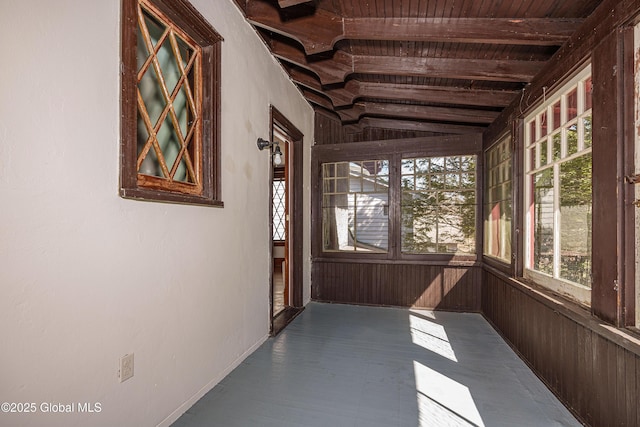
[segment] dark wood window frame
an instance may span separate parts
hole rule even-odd
[[[138,174],[137,157],[137,116],[138,112],[137,77],[137,62],[136,58],[137,46],[138,5],[140,0],[122,0],[121,85],[121,123],[120,196],[127,198],[174,203],[204,205],[222,207],[220,173],[220,104],[221,46],[222,38],[196,9],[187,0],[145,0],[157,9],[182,31],[188,35],[200,48],[202,57],[201,80],[202,105],[201,138],[199,142],[198,164],[194,167],[200,170],[198,186],[200,190],[193,194],[168,186],[149,185],[141,174]]]
[[[418,262],[424,264],[475,264],[482,256],[482,217],[480,209],[482,204],[483,160],[481,155],[482,141],[482,134],[465,135],[351,143],[347,144],[327,144],[314,146],[312,150],[312,235],[319,237],[312,240],[312,254],[315,260],[339,260],[361,262],[400,262],[404,263]],[[472,255],[424,254],[401,253],[401,213],[400,200],[401,194],[400,167],[402,158],[453,156],[457,155],[476,155],[476,252]],[[322,246],[322,213],[320,208],[322,204],[322,175],[321,164],[329,162],[351,161],[352,160],[390,160],[389,219],[389,248],[388,253],[324,252]]]
[[[484,205],[488,202],[487,187],[487,182],[490,171],[489,161],[485,161],[485,169],[484,173],[485,181],[483,184],[483,261],[482,262],[507,274],[513,274],[518,253],[516,244],[517,232],[517,227],[516,223],[517,217],[516,208],[517,204],[517,200],[520,190],[517,186],[516,176],[518,165],[516,145],[517,135],[514,129],[501,133],[488,147],[483,150],[483,155],[486,159],[487,153],[499,144],[508,139],[511,150],[511,158],[510,162],[511,170],[511,191],[510,195],[511,201],[511,256],[509,261],[487,254],[484,249],[484,222],[485,218]]]

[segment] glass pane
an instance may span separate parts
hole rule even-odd
[[[362,184],[360,176],[351,176],[349,179],[349,192],[353,193],[358,192],[362,192]]]
[[[144,20],[147,27],[152,44],[154,48],[156,47],[158,42],[161,38],[166,28],[165,25],[153,17],[147,12],[143,8]]]
[[[194,177],[190,174],[184,157],[189,155],[186,151],[185,154],[181,159],[174,175],[173,180],[186,183],[195,183]]]
[[[553,129],[551,130],[555,130],[559,128],[561,124],[561,101],[559,100],[553,105],[552,109],[553,115]]]
[[[142,150],[146,144],[149,137],[149,133],[146,126],[144,121],[139,110],[137,113],[137,156],[139,156]]]
[[[435,157],[430,159],[430,167],[429,171],[433,173],[440,172],[440,173],[444,172],[444,158],[439,157]]]
[[[460,169],[460,159],[457,157],[447,157],[446,160],[445,167],[446,165],[446,170],[450,172],[458,172]]]
[[[567,94],[566,98],[567,114],[567,122],[577,117],[578,102],[577,87]]]
[[[402,179],[402,184],[401,182],[402,189],[412,190],[415,189],[414,176],[412,175],[410,176],[403,176]]]
[[[348,193],[349,191],[349,180],[346,178],[339,178],[335,180],[336,187],[335,189],[337,193]]]
[[[530,149],[529,153],[530,163],[530,169],[536,169],[536,146],[535,145]]]
[[[354,229],[353,244],[356,251],[381,252],[385,252],[388,248],[388,195],[384,193],[370,194],[366,194],[356,195],[355,225]]]
[[[434,157],[427,159],[416,159],[417,167],[425,168],[428,160],[429,175],[416,174],[416,191],[406,191],[413,183],[410,176],[404,176],[401,209],[402,224],[401,233],[401,250],[406,253],[475,253],[475,172],[475,156],[454,156],[450,157]],[[428,183],[428,189],[424,186]]]
[[[182,67],[186,67],[194,52],[190,45],[177,35],[176,34],[176,39],[178,48],[182,62]]]
[[[437,201],[435,193],[403,193],[402,204],[402,251],[406,253],[428,253],[436,251],[437,233]]]
[[[273,181],[273,201],[272,205],[273,211],[273,223],[272,236],[274,241],[280,241],[285,240],[285,184],[284,180],[279,179]]]
[[[530,122],[529,123],[529,143],[535,142],[537,140],[536,129],[536,124],[535,119]]]
[[[592,107],[592,96],[593,90],[592,79],[591,77],[585,81],[584,86],[585,108],[584,111],[589,111]]]
[[[587,148],[592,146],[592,120],[591,116],[588,116],[583,119],[584,137],[583,141],[584,143],[584,148]]]
[[[562,139],[561,133],[557,133],[552,137],[553,145],[553,160],[555,161],[560,160],[561,157]]]
[[[458,174],[452,174],[450,173],[445,175],[445,184],[447,188],[456,188],[460,186],[460,175]]]
[[[554,217],[554,202],[553,169],[549,168],[539,173],[535,174],[533,191],[534,199],[533,207],[534,209],[533,252],[534,257],[532,269],[552,275],[553,273]]]
[[[178,138],[171,120],[168,114],[165,118],[164,122],[157,134],[158,142],[167,167],[170,171],[172,169],[181,148],[181,144]]]
[[[577,127],[576,123],[571,125],[566,128],[567,142],[567,156],[570,156],[578,152],[578,138]]]
[[[171,46],[170,37],[167,37],[160,48],[157,53],[157,57],[165,82],[168,92],[172,94],[181,75],[178,65]]]
[[[176,96],[173,103],[175,113],[178,120],[179,125],[179,129],[183,138],[185,138],[189,130],[190,120],[192,116],[188,103],[184,87],[181,87]]]
[[[384,191],[387,192],[389,187],[389,177],[385,175],[381,176],[377,176],[376,179],[376,192]]]
[[[476,162],[474,156],[464,156],[460,158],[461,171],[467,172],[474,171],[475,171],[475,166]]]
[[[414,171],[414,160],[412,159],[403,159],[401,165],[401,172],[403,175],[406,174],[412,174]]]
[[[162,171],[158,157],[155,150],[153,145],[149,150],[141,164],[138,173],[140,174],[159,177],[163,177],[164,175]]]
[[[334,193],[335,191],[335,180],[331,179],[324,179],[323,182],[323,190],[324,194],[330,193]]]
[[[540,167],[545,166],[548,162],[548,156],[547,139],[544,139],[544,140],[540,142]]]
[[[540,133],[539,137],[542,137],[547,135],[547,115],[546,111],[545,111],[540,114],[539,118],[540,124]]]
[[[149,67],[142,77],[138,85],[138,89],[142,98],[148,117],[155,128],[166,105],[165,99],[162,93],[160,83],[153,67]]]
[[[435,189],[443,189],[445,180],[444,179],[444,175],[442,174],[435,174],[429,176],[430,178],[430,188]]]
[[[564,163],[560,165],[560,213],[561,217],[560,226],[560,277],[567,280],[589,287],[591,286],[591,246],[592,224],[592,180],[591,153]]]
[[[415,163],[416,171],[420,173],[426,173],[430,171],[430,164],[429,159],[415,159]]]
[[[417,175],[415,178],[415,189],[418,190],[424,190],[428,189],[428,176],[422,175]]]

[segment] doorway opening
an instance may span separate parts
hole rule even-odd
[[[272,162],[271,173],[271,197],[270,210],[272,267],[270,277],[271,334],[275,335],[279,332],[301,312],[302,308],[302,167],[302,134],[275,108],[271,106],[271,141],[276,143],[282,153],[280,163]]]

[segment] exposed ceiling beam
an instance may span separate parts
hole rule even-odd
[[[365,116],[377,116],[387,118],[392,118],[435,121],[442,121],[456,123],[489,124],[497,117],[499,113],[492,111],[415,105],[367,102],[360,102],[349,108],[334,110],[343,123],[347,123],[356,121]],[[324,108],[331,109],[330,104],[325,98],[312,92],[308,100]],[[306,97],[309,94],[304,92]]]
[[[318,76],[322,85],[343,83],[348,75],[355,73],[364,74],[387,74],[399,76],[410,76],[455,79],[481,80],[515,82],[529,82],[545,64],[541,61],[501,60],[419,57],[399,57],[352,55],[342,51],[335,52],[331,58],[309,58],[302,51],[291,45],[277,40],[271,39],[269,43],[274,56],[299,66],[312,72]]]
[[[437,103],[476,106],[505,107],[511,103],[520,92],[516,91],[481,90],[465,88],[419,85],[362,82],[357,80],[350,80],[341,88],[323,88],[319,81],[313,76],[296,68],[287,67],[287,71],[294,82],[309,89],[322,93],[330,99],[334,107],[343,107],[351,105],[359,99],[366,98],[372,98],[402,101],[410,101],[426,103]]]
[[[278,4],[281,8],[285,8],[311,2],[313,0],[278,0]]]
[[[345,125],[344,129],[350,133],[360,132],[367,128],[373,128],[401,130],[420,132],[428,132],[448,134],[460,134],[481,133],[487,128],[483,126],[471,126],[440,123],[434,123],[422,121],[387,119],[372,117],[365,117],[355,124]]]
[[[482,43],[557,46],[561,46],[582,23],[583,19],[551,18],[529,18],[525,19],[511,18],[345,18],[321,9],[316,9],[313,15],[309,15],[287,19],[285,14],[266,1],[249,0],[246,9],[247,19],[256,26],[275,32],[296,40],[304,46],[305,52],[309,55],[332,50],[335,43],[342,39],[467,43]],[[302,0],[288,0],[296,3]]]

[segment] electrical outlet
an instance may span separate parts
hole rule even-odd
[[[127,354],[121,357],[120,360],[119,378],[121,383],[127,380],[132,377],[133,377],[134,373],[134,355],[132,352],[131,354]]]

